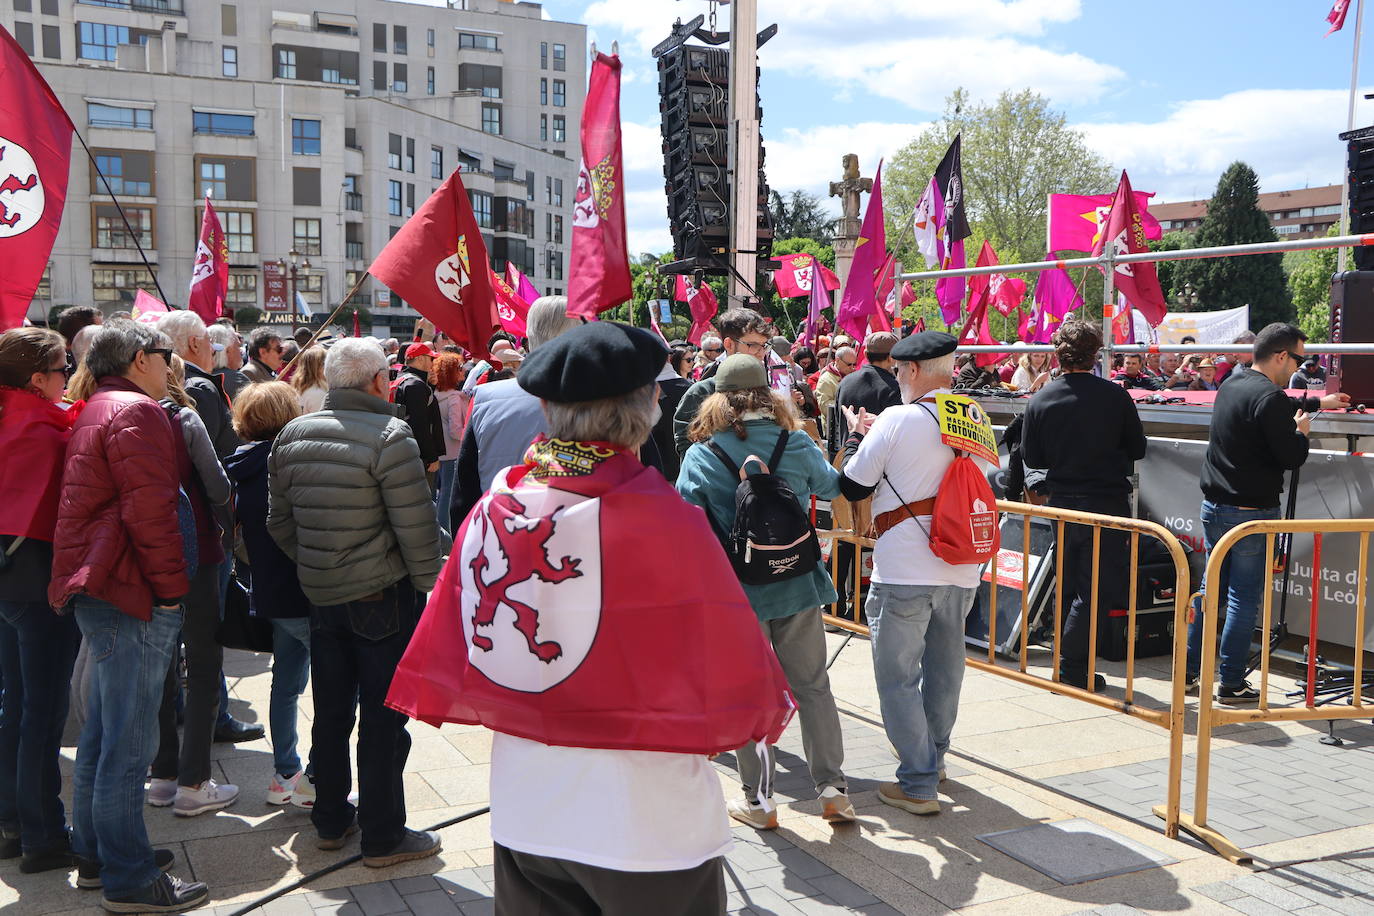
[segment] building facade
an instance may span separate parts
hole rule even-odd
[[[1266,193],[1259,194],[1258,205],[1266,213],[1280,241],[1324,236],[1331,227],[1339,222],[1341,210],[1341,185],[1327,186]],[[1208,200],[1198,200],[1185,202],[1152,204],[1149,212],[1158,219],[1164,231],[1191,231],[1200,226],[1207,210]]]
[[[392,0],[330,0],[326,11],[305,0],[0,0],[0,21],[31,55],[91,149],[93,160],[75,142],[63,223],[30,317],[42,320],[53,307],[94,303],[107,312],[128,308],[138,287],[157,292],[135,244],[135,233],[168,300],[182,305],[187,298],[204,197],[208,192],[226,233],[231,270],[228,308],[262,308],[271,320],[288,321],[295,290],[321,321],[361,278],[356,304],[369,309],[376,333],[408,334],[417,314],[364,271],[393,234],[455,168],[459,167],[497,272],[513,261],[544,294],[565,290],[587,63],[585,26],[544,20],[540,4],[499,0],[451,0],[447,8]]]

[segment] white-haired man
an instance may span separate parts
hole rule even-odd
[[[188,310],[172,311],[158,321],[157,329],[171,337],[175,354],[181,356],[186,365],[186,392],[196,401],[196,409],[209,434],[217,456],[222,460],[243,444],[233,429],[228,397],[224,389],[222,378],[212,374],[215,353],[223,350],[223,345],[213,343],[203,320],[194,312]]]
[[[438,853],[439,836],[407,829],[402,774],[410,746],[405,717],[383,705],[391,678],[421,615],[423,593],[432,590],[441,564],[439,532],[424,468],[410,426],[395,416],[389,397],[388,359],[375,339],[347,338],[329,348],[324,368],[328,389],[322,410],[292,420],[277,437],[269,458],[268,532],[297,566],[300,584],[312,607],[311,671],[314,696],[313,755],[317,798],[311,814],[321,849],[339,849],[360,826],[364,865],[381,867]],[[359,794],[369,803],[357,809],[350,801],[349,740],[353,729],[355,696],[360,722],[358,757]]]

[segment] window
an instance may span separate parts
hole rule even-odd
[[[552,239],[557,244],[562,244],[564,240],[563,233],[564,216],[555,214],[553,222],[554,229]]]
[[[254,182],[255,160],[251,158],[197,156],[195,173],[197,177],[195,192],[198,198],[206,196],[207,190],[215,200],[233,200],[250,201],[256,199]]]
[[[549,47],[547,42],[540,42],[540,68],[544,70],[548,70],[548,63]]]
[[[407,30],[406,26],[393,26],[393,49],[395,54],[408,54]]]
[[[501,123],[501,107],[496,105],[484,104],[482,107],[482,130],[487,133],[499,136],[502,132]]]
[[[122,107],[91,102],[87,104],[89,126],[148,130],[152,130],[152,110],[147,108],[138,108]]]
[[[407,182],[406,185],[406,215],[409,216],[413,215],[415,211],[415,184]]]
[[[293,167],[293,204],[297,206],[321,206],[321,170],[317,168],[309,168]]]
[[[436,31],[432,28],[426,29],[426,44],[432,57],[436,43]]]
[[[224,3],[221,6],[221,29],[222,35],[231,37],[237,35],[236,24],[236,6],[232,4]]]
[[[553,233],[553,213],[546,213],[546,241],[552,241]]]
[[[553,117],[553,142],[558,143],[566,142],[566,117],[561,115],[557,115]]]
[[[475,219],[479,227],[486,229],[492,228],[493,222],[492,212],[493,204],[493,198],[491,194],[478,191],[468,191]]]
[[[378,60],[373,62],[373,85],[374,91],[385,91],[388,85],[387,74],[387,66],[385,60]]]
[[[388,168],[401,170],[402,145],[402,136],[394,134],[388,134]]]
[[[321,154],[321,124],[320,120],[292,118],[292,153],[296,155],[313,155],[317,156]]]
[[[549,278],[554,280],[563,281],[563,256],[562,252],[552,251],[548,253],[549,273]]]
[[[200,184],[198,196],[202,198],[207,196],[217,199],[227,199],[227,164],[219,162],[202,161],[200,165]]]
[[[487,98],[498,99],[502,97],[503,76],[501,67],[497,66],[468,63],[464,63],[459,65],[459,90],[480,90],[482,95]]]
[[[462,171],[467,172],[478,172],[481,168],[481,161],[480,157],[459,148],[458,154],[459,166]]]
[[[1274,227],[1274,232],[1279,235],[1291,234],[1295,234],[1300,231],[1300,227],[1297,225],[1284,225]]]
[[[364,256],[364,250],[362,238],[362,223],[347,223],[345,227],[345,244],[346,258],[352,260],[362,260]],[[356,276],[344,284],[351,289],[356,280]]]
[[[228,286],[226,291],[225,304],[231,308],[238,308],[247,306],[256,307],[258,301],[257,294],[257,277],[256,272],[244,271],[231,271],[228,278]]]
[[[415,171],[415,140],[412,138],[406,138],[405,147],[405,171],[413,174]]]
[[[96,303],[122,303],[131,304],[135,290],[139,288],[154,289],[155,285],[150,271],[142,267],[131,267],[127,268],[92,268],[92,276],[93,298]]]
[[[293,246],[300,254],[317,256],[321,254],[321,220],[317,218],[293,218]]]
[[[426,91],[428,95],[434,95],[436,90],[435,68],[431,66],[426,68]]]
[[[254,224],[255,215],[253,211],[218,210],[225,235],[226,245],[230,252],[243,253],[256,251]]]
[[[123,206],[123,211],[128,220],[128,228],[115,205],[98,203],[93,206],[95,223],[94,238],[94,247],[102,249],[132,249],[139,246],[153,247],[153,210],[148,207]]]
[[[545,201],[546,205],[552,205],[553,197],[553,180],[552,176],[546,176],[545,189]]]
[[[1337,215],[1341,213],[1341,209],[1340,205],[1328,205],[1314,208],[1314,215],[1320,216],[1323,215]]]
[[[535,175],[533,171],[527,170],[525,174],[526,193],[527,193],[526,199],[531,202],[535,200],[536,196],[535,187]]]
[[[254,116],[213,112],[193,111],[193,133],[198,134],[208,134],[234,136],[254,136]]]
[[[540,141],[547,142],[548,138],[548,134],[549,122],[547,114],[540,114]]]
[[[493,159],[493,175],[495,179],[502,180],[511,181],[515,179],[515,165],[497,159]]]
[[[408,65],[396,62],[393,66],[393,73],[392,88],[394,92],[400,93],[404,93],[408,91]]]
[[[34,299],[42,300],[50,302],[52,298],[51,289],[51,262],[45,266],[34,294]]]
[[[297,55],[295,49],[278,48],[277,53],[277,60],[276,77],[284,79],[297,79]]]
[[[460,50],[469,48],[494,51],[499,51],[498,36],[466,33],[460,33]]]
[[[78,22],[79,49],[78,58],[92,60],[112,61],[116,60],[118,45],[130,43],[129,27],[98,23]],[[33,41],[30,34],[30,46]]]
[[[402,182],[394,180],[389,180],[388,185],[387,214],[394,216],[400,216],[402,211]]]
[[[133,196],[154,196],[153,173],[153,154],[148,151],[93,150],[95,167],[91,175],[91,194],[105,194],[105,188],[99,176],[103,175],[111,193]]]
[[[386,25],[381,23],[374,23],[373,28],[373,48],[374,52],[385,53],[387,50],[387,32]]]
[[[23,21],[19,21],[15,23],[14,36],[16,41],[24,52],[31,57],[35,55],[34,32],[32,23]]]
[[[431,177],[435,179],[441,179],[444,177],[443,154],[443,149],[440,147],[431,147]]]
[[[566,107],[566,81],[554,79],[553,84],[553,105],[556,107]]]
[[[558,71],[566,71],[566,46],[563,44],[555,43],[553,46],[553,70]]]
[[[52,25],[42,25],[42,49],[43,57],[50,59],[59,60],[61,56],[60,27]]]
[[[548,105],[548,78],[540,78],[540,105]]]
[[[359,74],[359,56],[357,52],[307,46],[273,45],[274,76],[278,78],[323,82],[342,85],[357,85]]]
[[[22,12],[27,13],[32,12],[31,0],[14,0],[13,5],[16,12]]]
[[[554,191],[552,205],[558,207],[563,206],[563,183],[562,179],[554,179]]]
[[[225,77],[238,77],[238,69],[237,48],[232,46],[224,46],[222,49],[222,75]]]
[[[343,183],[343,188],[345,196],[345,208],[354,211],[363,211],[362,195],[358,191],[360,176],[353,174],[346,174]]]

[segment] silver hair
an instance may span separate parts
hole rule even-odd
[[[544,402],[543,407],[548,423],[550,437],[574,441],[594,441],[607,442],[630,449],[637,449],[647,441],[654,423],[654,410],[657,404],[657,384],[651,383],[626,394],[594,401],[569,403]]]
[[[855,359],[857,358],[857,351],[853,348],[848,346],[844,346],[835,351],[834,357],[837,362],[841,357],[846,356]]]
[[[569,330],[580,325],[580,320],[567,316],[567,298],[563,296],[545,296],[537,299],[530,306],[526,320],[528,345],[531,352]]]
[[[228,350],[239,345],[237,333],[234,329],[223,324],[216,323],[209,326],[207,330],[212,343],[220,344],[224,349],[213,353],[213,369],[228,369]]]
[[[713,349],[722,347],[723,342],[720,337],[712,335],[702,336],[700,343],[700,349],[704,350],[709,348]]]
[[[206,332],[206,326],[200,315],[188,310],[178,310],[169,312],[157,322],[157,329],[168,336],[172,342],[173,349],[180,355],[186,356],[191,340],[198,337]]]
[[[124,376],[139,352],[155,348],[167,348],[172,346],[172,341],[166,334],[149,325],[126,319],[111,319],[101,326],[86,356],[86,366],[96,380],[106,376]]]
[[[93,340],[101,329],[101,325],[92,324],[81,328],[74,336],[71,343],[71,350],[74,363],[78,366],[89,350]]]
[[[383,344],[385,352],[389,354],[400,350],[400,343],[398,339],[394,337],[391,337],[386,339]]]
[[[948,380],[952,378],[955,361],[955,354],[952,353],[930,359],[916,361],[922,376],[929,375]]]
[[[336,342],[329,348],[325,361],[324,370],[326,383],[329,389],[365,389],[378,373],[387,368],[388,362],[386,355],[378,341],[373,338],[346,338]]]

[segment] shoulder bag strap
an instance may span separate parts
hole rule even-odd
[[[772,473],[776,474],[789,440],[789,434],[787,430],[783,428],[780,432],[768,463],[768,470]]]
[[[720,446],[713,441],[708,441],[704,443],[709,450],[722,462],[733,476],[739,476],[740,472],[740,468]]]

